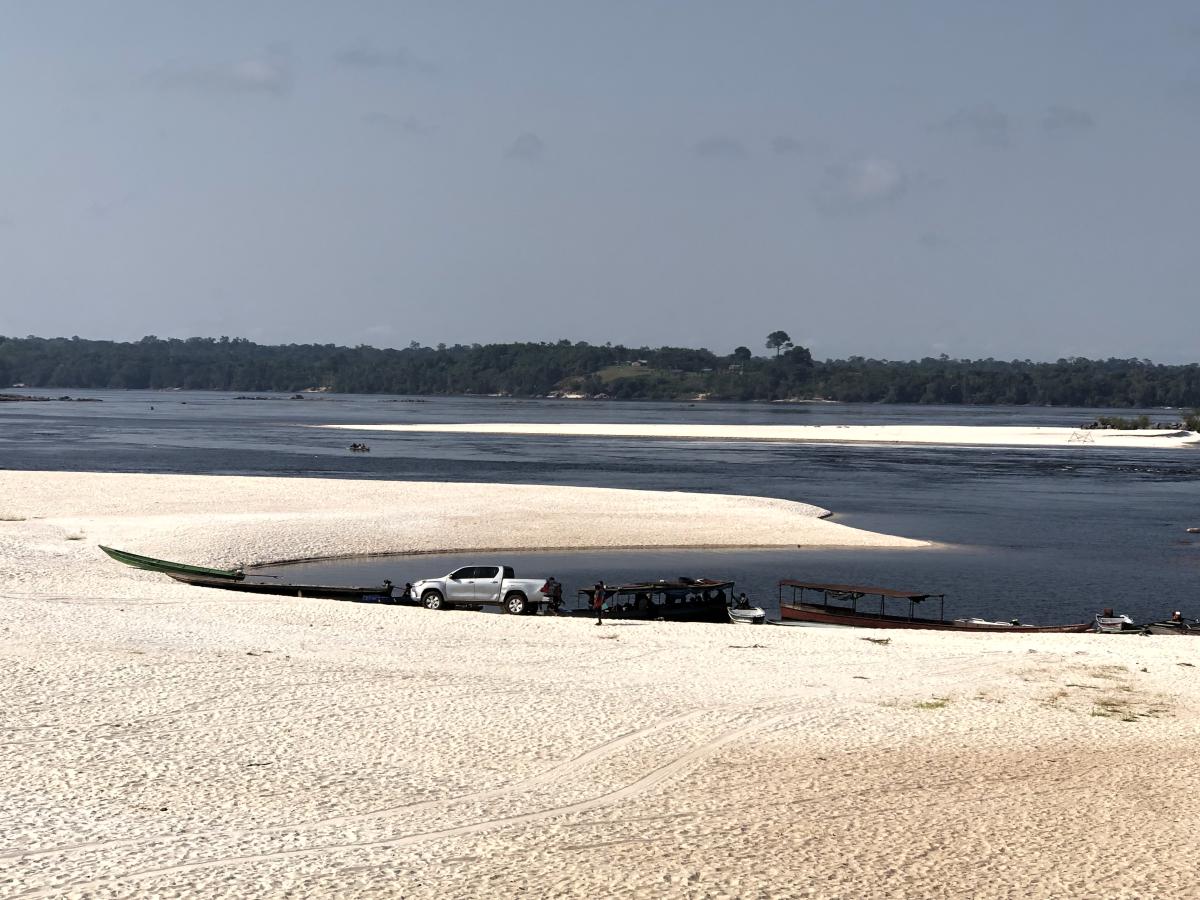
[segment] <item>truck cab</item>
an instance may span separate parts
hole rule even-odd
[[[445,598],[448,602],[470,604],[482,603],[487,604],[501,602],[500,594],[503,578],[515,579],[515,573],[512,567],[486,566],[467,566],[454,571],[447,576],[447,589]]]

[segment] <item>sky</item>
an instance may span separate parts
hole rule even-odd
[[[574,0],[466,2],[2,1],[0,13],[0,334],[106,338],[238,336],[266,343],[306,342],[395,346],[559,339],[765,351],[765,335],[780,328],[818,357],[1147,358],[1163,363],[1196,362],[1200,257],[1200,7],[1193,2],[753,2]]]

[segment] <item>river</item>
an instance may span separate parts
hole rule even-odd
[[[938,549],[919,551],[711,551],[507,556],[526,575],[556,574],[572,590],[599,577],[614,581],[683,575],[737,578],[755,598],[770,601],[778,577],[846,583],[864,582],[947,594],[947,612],[1041,622],[1082,620],[1105,605],[1141,619],[1164,617],[1175,609],[1199,615],[1200,543],[1184,529],[1200,523],[1200,452],[1110,449],[1082,446],[1034,449],[810,445],[771,443],[353,432],[306,427],[318,424],[432,422],[651,422],[733,424],[820,424],[1079,425],[1105,413],[1136,415],[1144,411],[1006,407],[941,407],[825,404],[648,403],[333,395],[247,399],[211,392],[68,391],[100,402],[0,403],[0,469],[174,473],[560,484],[761,495],[801,500],[827,507],[843,524],[939,542]],[[357,582],[381,574],[400,582],[448,571],[461,557],[337,563],[323,572]],[[369,442],[371,453],[351,454],[346,447],[354,439]],[[1152,419],[1172,419],[1177,413],[1146,409]]]

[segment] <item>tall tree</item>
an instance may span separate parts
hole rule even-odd
[[[775,350],[777,357],[781,350],[792,346],[792,342],[788,334],[785,331],[779,330],[770,333],[766,339],[766,348]]]

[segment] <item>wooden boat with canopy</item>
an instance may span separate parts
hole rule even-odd
[[[734,582],[705,579],[677,578],[679,579],[631,583],[614,586],[606,586],[602,589],[603,619],[632,619],[698,622],[730,622],[728,608]],[[593,603],[596,587],[578,590],[581,606],[574,611],[578,615],[595,615]]]
[[[1016,620],[1007,622],[970,618],[944,619],[944,595],[871,586],[804,582],[784,578],[779,583],[779,601],[781,621],[785,624],[877,628],[925,629],[967,632],[1047,633],[1082,633],[1094,628],[1091,622],[1043,626],[1023,624]],[[935,600],[938,607],[937,616],[917,614],[917,606]],[[895,611],[897,603],[907,603],[907,614]],[[784,595],[790,589],[790,599]],[[888,600],[893,601],[889,612]]]

